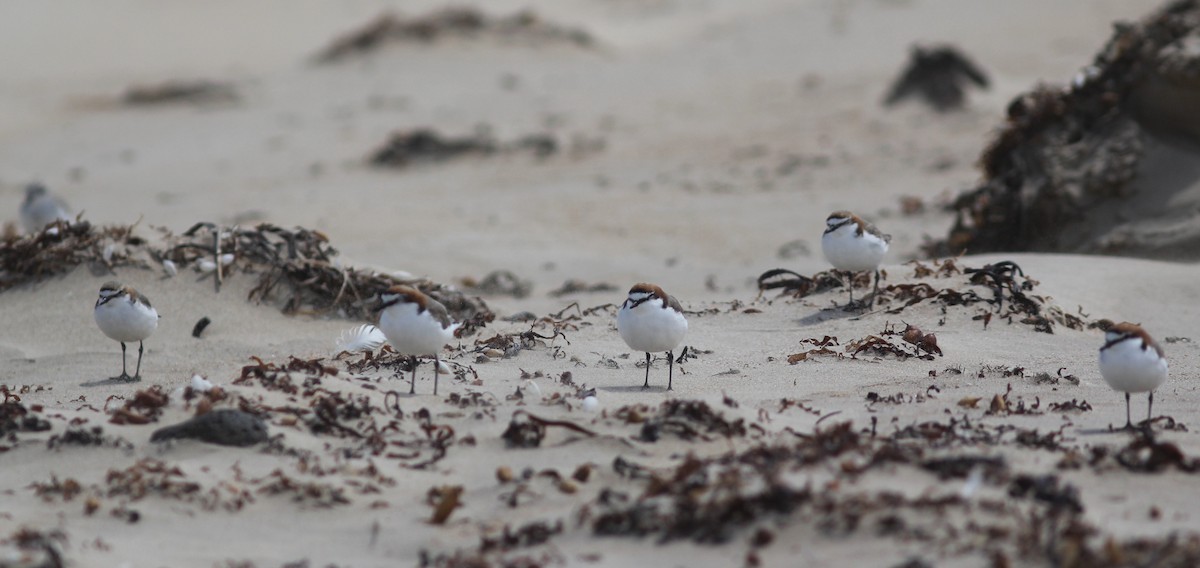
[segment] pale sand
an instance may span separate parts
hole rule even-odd
[[[687,451],[708,457],[759,442],[748,437],[689,444],[667,435],[655,445],[630,440],[639,427],[556,406],[528,405],[539,416],[570,419],[605,433],[604,439],[578,441],[554,428],[540,450],[506,449],[499,437],[511,417],[521,370],[573,377],[598,389],[602,410],[672,398],[704,400],[730,417],[769,416],[767,440],[791,440],[784,428],[811,433],[818,417],[793,409],[778,413],[779,398],[793,398],[863,428],[876,415],[882,430],[949,415],[1048,431],[1064,424],[1063,414],[985,418],[987,401],[1013,383],[1013,400],[1087,400],[1095,410],[1068,414],[1067,445],[1124,445],[1125,435],[1080,433],[1123,423],[1123,400],[1104,385],[1094,365],[1101,332],[1058,329],[1053,336],[996,321],[984,332],[969,308],[942,314],[929,306],[856,320],[820,310],[844,299],[840,290],[797,301],[758,302],[758,314],[726,313],[732,300],[752,301],[757,274],[781,265],[806,274],[824,269],[818,238],[828,211],[853,208],[894,235],[889,282],[905,281],[924,235],[941,236],[951,220],[939,212],[901,217],[898,197],[910,194],[934,202],[975,180],[974,158],[1011,97],[1039,81],[1062,81],[1090,59],[1116,19],[1138,17],[1158,2],[820,2],[700,3],[663,1],[602,3],[579,1],[533,3],[545,19],[586,28],[600,40],[600,49],[474,45],[397,46],[363,60],[316,68],[305,61],[330,39],[378,14],[383,3],[219,2],[166,5],[129,2],[0,5],[6,79],[0,87],[0,208],[15,212],[25,180],[41,179],[94,222],[153,225],[181,231],[200,219],[227,222],[252,209],[273,223],[324,230],[351,264],[410,271],[447,283],[505,268],[535,283],[529,299],[487,298],[498,314],[556,312],[576,299],[584,308],[620,300],[633,281],[657,281],[694,312],[715,306],[723,313],[693,316],[687,345],[711,352],[676,369],[675,392],[664,394],[665,370],[656,362],[648,393],[608,314],[600,312],[551,346],[484,365],[458,350],[452,356],[479,372],[479,387],[442,378],[443,393],[490,392],[500,404],[481,420],[430,395],[429,365],[420,367],[417,397],[399,401],[406,414],[424,407],[477,446],[454,446],[431,471],[412,471],[380,456],[372,462],[397,484],[361,495],[349,470],[322,479],[301,475],[295,458],[183,441],[163,450],[148,443],[153,426],[104,426],[134,447],[45,449],[44,442],[77,415],[102,425],[105,417],[80,407],[157,383],[170,392],[198,373],[227,386],[253,355],[268,361],[331,356],[338,333],[359,322],[282,316],[275,308],[244,303],[250,280],[237,277],[218,295],[189,270],[172,279],[133,269],[117,274],[153,299],[164,320],[148,344],[140,386],[80,386],[117,372],[119,347],[96,330],[89,311],[104,276],[85,270],[0,294],[1,384],[50,388],[23,396],[23,404],[44,404],[53,432],[20,435],[16,449],[0,455],[0,539],[22,526],[67,533],[66,555],[71,566],[201,566],[242,559],[266,567],[307,558],[314,566],[412,565],[420,548],[435,554],[479,546],[479,536],[535,520],[564,520],[568,530],[543,547],[516,551],[588,565],[740,565],[746,556],[749,528],[724,547],[594,536],[575,519],[604,486],[639,495],[642,484],[619,478],[610,466],[617,455],[653,467],[675,467]],[[1066,312],[1141,322],[1157,338],[1195,336],[1197,284],[1192,266],[1099,257],[1009,255],[962,259],[965,265],[1015,259]],[[57,476],[93,486],[145,456],[165,461],[208,490],[232,479],[235,463],[250,480],[282,468],[288,475],[345,488],[351,503],[323,509],[259,493],[242,511],[228,512],[161,497],[103,497],[96,515],[83,515],[83,498],[45,503],[29,487]],[[1181,472],[1149,475],[1085,470],[1058,472],[1082,490],[1086,520],[1118,538],[1200,532],[1193,481]],[[564,142],[577,135],[604,139],[604,149],[576,157],[474,159],[395,172],[369,169],[361,160],[395,128],[432,126],[447,134],[466,134],[482,122],[502,140],[548,129]],[[985,565],[987,558],[876,535],[869,527],[848,536],[828,536],[802,517],[766,521],[778,538],[760,553],[766,565],[889,566],[915,554],[939,565]],[[911,102],[889,112],[878,105],[912,41],[953,41],[986,68],[994,89],[970,94],[966,111],[941,116]],[[807,337],[861,338],[901,319],[935,332],[946,357],[931,361],[785,361]],[[232,80],[243,98],[232,106],[124,109],[98,104],[131,84],[192,77]],[[501,502],[495,467],[572,470],[586,462],[598,468],[574,496],[559,493],[545,477],[529,482],[537,497],[513,510]],[[1173,378],[1157,395],[1155,410],[1193,426],[1195,342],[1165,344]],[[911,496],[957,492],[962,480],[945,483],[913,466],[875,469],[843,491],[893,489]],[[271,426],[287,446],[316,451],[323,466],[362,470],[368,460],[336,457],[348,441],[281,425],[279,414]],[[428,525],[427,490],[442,484],[464,485],[464,504],[444,527]],[[1008,455],[1012,472],[1052,472],[1061,455],[1007,445],[971,451]],[[1029,375],[1066,368],[1081,384],[1056,386],[974,373],[986,365],[1027,367]],[[618,292],[551,298],[546,293],[569,278],[612,283]],[[925,403],[867,407],[866,394],[924,394],[931,384],[941,391]],[[325,385],[381,398],[344,371]],[[819,486],[837,472],[837,460],[797,474]],[[528,329],[528,324],[498,322],[464,342]],[[303,403],[244,385],[232,390],[279,405]],[[1164,433],[1190,456],[1200,451],[1194,434]],[[810,254],[780,260],[777,249],[800,238]],[[407,392],[408,384],[376,371],[380,389]],[[109,514],[123,503],[142,514],[133,525]],[[214,320],[200,341],[189,335],[201,315]],[[791,154],[802,158],[794,174],[776,172]],[[544,395],[575,391],[539,378]],[[499,14],[528,4],[505,1],[487,4]],[[957,407],[963,397],[984,397],[977,410]],[[174,423],[188,414],[175,406],[159,422]],[[421,434],[412,417],[401,423],[406,437]],[[1004,486],[986,485],[982,493],[1001,499]],[[736,410],[722,405],[722,392],[741,404]],[[500,87],[508,74],[518,77],[514,90]],[[1144,418],[1145,398],[1138,396],[1133,411]],[[403,6],[411,15],[434,5]],[[613,356],[621,369],[597,365]]]

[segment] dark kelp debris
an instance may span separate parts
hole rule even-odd
[[[918,97],[935,110],[945,112],[963,108],[965,100],[965,88],[973,84],[986,90],[990,81],[981,69],[956,47],[950,45],[926,46],[915,45],[911,48],[908,64],[902,73],[894,82],[884,101],[885,106],[891,106],[909,97]]]
[[[595,535],[618,537],[655,537],[660,543],[682,539],[711,544],[729,543],[742,534],[752,534],[751,549],[769,546],[775,538],[761,538],[758,530],[785,531],[791,525],[807,525],[828,536],[844,537],[861,534],[921,543],[951,557],[970,555],[991,559],[994,565],[1125,566],[1135,562],[1186,567],[1200,558],[1200,537],[1116,540],[1085,521],[1081,489],[1054,474],[1018,472],[1000,454],[979,452],[975,447],[1019,443],[1008,424],[986,425],[952,417],[948,423],[930,422],[902,427],[887,435],[856,429],[849,421],[796,436],[796,443],[764,443],[714,457],[683,456],[671,469],[633,468],[623,459],[613,463],[615,472],[643,488],[639,496],[603,489],[588,506],[590,527]],[[1173,467],[1192,472],[1198,462],[1181,456],[1174,445],[1137,439],[1125,449],[1108,453],[1106,445],[1093,456],[1093,468],[1109,468],[1115,462],[1136,471],[1157,472]],[[916,467],[939,478],[938,488],[911,495],[887,489],[869,491],[846,481],[874,468]],[[815,487],[810,476],[797,473],[809,467],[837,473],[834,479]],[[1006,492],[1012,499],[996,499],[976,490],[983,484]],[[1071,455],[1079,450],[1056,445],[1047,450]],[[959,519],[951,523],[943,522],[949,516]],[[1150,561],[1168,557],[1165,564]]]
[[[208,267],[219,289],[222,277],[235,272],[258,274],[258,280],[248,299],[266,302],[278,299],[285,313],[331,313],[353,319],[370,320],[380,292],[398,283],[413,286],[445,305],[452,318],[463,323],[458,333],[465,337],[494,320],[495,315],[481,298],[471,297],[451,287],[424,279],[404,279],[380,272],[343,266],[336,259],[338,252],[322,232],[303,228],[287,229],[264,223],[253,228],[222,227],[206,222],[198,223],[181,235],[164,234],[161,248],[132,233],[132,226],[96,227],[85,221],[52,224],[40,232],[22,236],[9,236],[0,241],[0,291],[28,282],[34,282],[87,265],[100,274],[122,266],[150,268],[151,263],[169,264],[176,270],[189,266]]]
[[[952,206],[957,218],[946,239],[932,244],[926,251],[932,255],[1010,251],[1064,251],[1196,259],[1200,234],[1191,221],[1192,214],[1173,205],[1172,194],[1195,187],[1200,175],[1195,144],[1200,142],[1200,124],[1192,111],[1200,102],[1200,57],[1193,41],[1200,26],[1200,5],[1194,0],[1175,0],[1138,22],[1115,24],[1110,40],[1066,87],[1039,86],[1009,103],[1006,123],[980,156],[983,183],[960,196]],[[1129,208],[1127,196],[1139,194],[1162,206]]]
[[[317,63],[330,63],[375,51],[391,43],[430,43],[448,38],[471,39],[490,39],[495,41],[533,45],[561,44],[589,48],[596,42],[586,31],[545,21],[532,11],[524,10],[508,16],[490,16],[473,7],[448,7],[415,17],[404,17],[390,13],[381,14],[362,26],[339,37],[315,56]]]
[[[199,104],[207,104],[236,102],[239,98],[236,89],[230,83],[202,80],[174,80],[152,85],[132,86],[121,97],[122,104],[129,106],[163,105],[184,103]]]
[[[178,237],[168,236],[169,248],[160,255],[182,268],[205,259],[233,255],[232,263],[216,262],[214,273],[217,278],[236,270],[259,274],[258,284],[248,293],[251,300],[268,301],[280,294],[284,313],[332,313],[355,319],[370,319],[380,293],[397,283],[413,286],[445,305],[452,318],[463,323],[458,333],[465,336],[492,321],[495,317],[482,299],[468,296],[450,287],[427,280],[405,280],[385,273],[342,266],[335,260],[338,252],[322,232],[300,228],[290,230],[268,224],[261,224],[254,228],[218,227],[210,223],[198,223]]]
[[[373,166],[392,168],[404,168],[416,165],[434,163],[471,156],[482,157],[500,154],[528,153],[537,158],[544,158],[554,155],[559,149],[557,140],[549,134],[530,134],[510,142],[498,142],[485,133],[477,133],[469,136],[455,137],[445,136],[427,127],[413,130],[399,131],[392,134],[384,144],[370,154],[366,161]]]

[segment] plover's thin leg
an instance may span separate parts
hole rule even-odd
[[[880,273],[879,269],[875,269],[875,279],[871,302],[869,306],[873,307],[875,303],[879,290]]]
[[[847,307],[853,306],[853,271],[845,271],[845,277],[846,275],[845,283],[849,291],[849,301]]]
[[[134,378],[140,378],[140,364],[142,357],[144,349],[144,341],[139,341],[138,359],[136,368]]]
[[[410,384],[410,395],[415,394],[415,382],[416,370],[418,363],[417,356],[410,356],[410,360],[412,367],[412,372]]]
[[[126,354],[126,345],[124,342],[120,342],[122,349],[122,354],[123,364],[121,376],[122,378],[127,377]]]
[[[672,390],[673,368],[673,364],[674,360],[672,351],[668,351],[667,353],[669,364],[669,374],[668,391]]]
[[[1152,416],[1153,392],[1154,391],[1150,391],[1148,395],[1148,410],[1147,421],[1151,420]]]
[[[440,366],[439,361],[438,354],[435,353],[434,360],[435,358],[434,365],[435,383],[435,387],[433,393],[435,396],[437,395]]]
[[[1133,427],[1131,422],[1130,413],[1130,401],[1131,395],[1127,391],[1125,396],[1127,405],[1127,422],[1126,429],[1132,429]]]
[[[649,388],[648,381],[651,359],[651,353],[647,352],[646,355],[646,376],[644,384],[643,389]]]

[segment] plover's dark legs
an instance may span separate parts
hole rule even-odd
[[[668,351],[667,354],[669,365],[669,374],[668,391],[672,390],[673,366],[673,362],[674,360],[672,351]]]
[[[647,352],[646,355],[646,370],[645,381],[643,386],[643,390],[649,388],[648,379],[650,367],[651,359],[651,353]]]
[[[134,378],[140,378],[140,365],[142,357],[144,350],[144,341],[139,341],[138,359],[136,368]]]
[[[879,269],[875,269],[875,278],[872,296],[869,306],[873,307],[874,304],[879,291],[880,273]]]
[[[1148,395],[1148,408],[1147,421],[1151,420],[1152,416],[1153,392],[1154,391],[1150,391]]]
[[[434,357],[435,361],[434,360],[435,383],[435,387],[433,392],[435,396],[437,396],[440,367],[438,355],[435,353]]]
[[[1125,396],[1127,405],[1127,422],[1126,429],[1133,429],[1132,423],[1130,417],[1130,403],[1131,395],[1127,392]]]
[[[416,356],[410,356],[410,360],[412,368],[412,371],[410,385],[410,395],[415,394],[415,381],[416,371],[418,364],[418,360]]]
[[[853,281],[854,277],[853,272],[849,271],[844,271],[845,278],[844,282],[849,292],[849,301],[847,307],[853,306]]]
[[[127,377],[126,354],[126,344],[123,342],[121,342],[122,354],[122,370],[121,377]]]

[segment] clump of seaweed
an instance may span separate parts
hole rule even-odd
[[[371,319],[380,293],[397,284],[412,285],[444,305],[455,320],[463,322],[457,334],[467,336],[494,320],[495,315],[481,298],[471,297],[451,287],[424,279],[404,278],[375,271],[344,266],[336,259],[338,252],[322,232],[303,228],[287,229],[265,223],[252,228],[218,226],[207,222],[198,223],[180,235],[165,234],[162,249],[133,233],[133,226],[96,227],[85,221],[69,223],[60,221],[35,234],[8,237],[0,242],[0,291],[69,271],[85,263],[97,271],[108,272],[119,266],[151,267],[151,261],[161,264],[169,274],[193,265],[203,274],[212,274],[217,292],[226,276],[237,271],[259,275],[248,299],[262,302],[279,301],[285,314],[332,314],[355,319]]]
[[[1195,258],[1195,230],[1163,231],[1164,218],[1151,219],[1155,227],[1141,236],[1127,223],[1129,210],[1120,199],[1135,191],[1172,191],[1184,186],[1178,176],[1196,176],[1194,151],[1179,159],[1147,143],[1148,133],[1197,142],[1200,138],[1195,121],[1181,109],[1193,107],[1200,96],[1195,80],[1200,60],[1195,49],[1183,47],[1200,29],[1200,5],[1193,0],[1175,0],[1138,23],[1115,25],[1112,37],[1068,87],[1039,86],[1010,102],[1005,125],[982,153],[979,163],[985,177],[980,186],[961,195],[951,206],[957,218],[946,239],[927,246],[929,255],[1033,250],[1113,253],[1170,254]],[[1138,178],[1152,153],[1181,166],[1172,181]],[[1169,216],[1172,212],[1166,209],[1154,213]]]
[[[510,142],[499,142],[482,133],[459,137],[446,136],[428,128],[394,132],[384,144],[370,154],[367,160],[369,164],[379,167],[402,168],[425,163],[433,163],[471,156],[479,157],[512,153],[527,152],[538,158],[546,158],[558,152],[558,142],[553,136],[546,134],[530,134]]]
[[[524,10],[508,16],[490,16],[473,7],[448,7],[420,16],[408,18],[385,12],[359,28],[339,37],[315,56],[317,63],[330,63],[371,52],[391,43],[429,43],[448,38],[489,38],[500,41],[519,42],[536,45],[550,43],[570,45],[586,48],[592,47],[596,42],[589,33],[581,29],[568,27],[546,21],[530,10]]]

